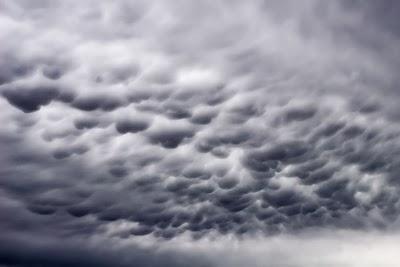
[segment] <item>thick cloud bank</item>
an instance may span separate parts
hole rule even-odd
[[[400,5],[395,1],[326,1],[314,0],[188,1],[178,0],[154,1],[2,0],[0,6],[0,232],[7,233],[0,238],[0,267],[59,266],[205,266],[260,266],[398,266],[400,262],[390,252],[397,240],[398,218],[400,211],[400,81],[398,74],[400,66]],[[366,264],[364,259],[351,259],[352,252],[360,257],[367,249],[363,243],[378,239],[373,250],[388,253],[389,257],[374,256],[377,262]],[[320,245],[321,262],[312,253],[314,243]],[[342,254],[332,249],[337,246],[349,250]],[[203,247],[224,247],[222,253]],[[266,253],[251,251],[253,247],[265,248]],[[304,247],[305,254],[300,255],[295,246]]]

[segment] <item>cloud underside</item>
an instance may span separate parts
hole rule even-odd
[[[195,243],[206,239],[218,242],[228,236],[238,240],[332,230],[387,231],[394,228],[399,213],[400,137],[398,98],[399,32],[396,18],[400,8],[394,1],[375,2],[339,1],[332,3],[310,0],[299,3],[295,1],[131,1],[4,1],[0,5],[1,66],[0,71],[0,214],[6,214],[6,220],[0,220],[0,231],[8,233],[0,242],[6,253],[0,253],[0,266],[131,266],[129,262],[137,259],[145,266],[157,266],[157,261],[165,261],[166,266],[183,266],[189,261],[212,267],[213,261],[203,262],[199,253],[169,252],[143,248],[141,243],[174,242],[186,238]],[[53,244],[66,239],[65,248]],[[46,252],[50,250],[55,255],[47,259]],[[27,250],[19,251],[23,243]]]

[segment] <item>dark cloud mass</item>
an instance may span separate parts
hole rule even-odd
[[[12,105],[26,113],[37,111],[40,107],[48,104],[58,96],[59,94],[58,90],[54,88],[43,86],[45,87],[39,86],[38,87],[28,88],[20,88],[6,89],[3,91],[3,95],[11,105]]]
[[[322,1],[318,0],[252,1],[124,1],[17,1],[5,0],[0,2],[0,231],[0,267],[58,266],[231,266],[236,252],[222,258],[212,246],[224,247],[226,240],[235,240],[239,247],[251,241],[266,242],[270,238],[287,241],[284,236],[297,236],[306,233],[316,237],[319,231],[354,231],[385,234],[397,230],[400,211],[400,83],[398,72],[400,65],[400,5],[393,1]],[[271,266],[316,266],[304,263],[291,264],[293,250],[285,260],[271,257]],[[267,266],[259,259],[253,259],[239,266]],[[365,266],[351,263],[346,266]]]

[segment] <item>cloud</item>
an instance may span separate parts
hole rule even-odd
[[[57,97],[59,93],[57,89],[49,87],[41,87],[35,88],[24,88],[6,89],[3,91],[3,95],[7,100],[10,104],[27,113],[37,111],[40,107],[48,104]]]
[[[122,134],[129,133],[134,133],[145,130],[146,129],[149,127],[148,123],[144,121],[123,120],[122,120],[118,122],[117,122],[115,127],[118,132]]]
[[[96,127],[99,123],[98,119],[87,117],[83,118],[79,118],[73,121],[75,127],[80,130],[86,129],[90,129]]]
[[[28,239],[18,238],[15,240],[3,237],[1,246],[0,261],[6,266],[82,266],[132,266],[133,262],[142,266],[159,266],[160,261],[165,266],[185,266],[185,262],[191,261],[194,266],[211,266],[208,260],[202,259],[196,255],[191,256],[187,254],[171,252],[158,251],[154,248],[142,248],[134,245],[115,247],[96,245],[91,244],[82,240],[64,240],[63,245],[53,240],[42,240],[38,243]],[[20,251],[20,248],[23,243],[24,249]],[[4,246],[5,242],[7,242],[8,246]]]
[[[185,139],[191,138],[194,134],[190,129],[158,129],[160,130],[155,130],[151,133],[149,135],[150,142],[155,144],[159,144],[163,147],[169,149],[177,148]]]
[[[100,110],[109,111],[116,109],[118,107],[123,104],[116,98],[111,96],[107,96],[97,95],[98,96],[93,96],[81,97],[77,98],[72,104],[75,108],[85,111],[92,111],[100,109]]]
[[[310,233],[310,240],[322,245],[323,265],[359,266],[347,256],[341,261],[334,259],[324,249],[343,242],[320,233],[348,231],[357,238],[364,233],[379,239],[395,231],[399,211],[400,137],[398,98],[399,36],[396,22],[398,6],[390,1],[379,3],[352,1],[324,3],[318,0],[294,1],[160,1],[45,1],[2,1],[0,18],[0,37],[2,41],[0,75],[0,214],[7,214],[6,220],[0,223],[0,231],[8,234],[0,242],[6,252],[0,254],[0,266],[130,266],[134,261],[146,266],[158,266],[160,261],[167,266],[186,266],[192,259],[195,266],[228,266],[233,265],[266,266],[261,253],[253,259],[250,244],[257,235],[268,251],[272,266],[310,266],[317,265],[310,253],[315,249],[300,240],[301,234]],[[201,244],[220,245],[231,237],[244,251],[236,256],[230,246],[219,256],[212,250],[201,251]],[[311,260],[301,257],[295,263],[297,253],[292,244],[304,245]],[[276,247],[267,241],[276,237]],[[185,245],[191,249],[181,251],[178,247]],[[362,254],[353,244],[348,248]],[[175,249],[163,250],[172,243]]]

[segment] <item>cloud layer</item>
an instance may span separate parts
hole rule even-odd
[[[205,252],[212,261],[204,263],[200,252],[163,251],[157,244],[180,243],[183,237],[195,244],[209,239],[218,244],[228,237],[238,240],[267,239],[273,236],[296,236],[305,232],[316,235],[320,231],[395,231],[399,211],[400,137],[398,98],[399,32],[396,18],[400,8],[394,1],[336,1],[328,4],[321,1],[204,1],[21,1],[1,1],[0,26],[0,96],[0,213],[7,216],[0,223],[0,230],[8,233],[0,242],[6,252],[0,254],[0,266],[130,266],[136,258],[144,266],[158,266],[157,261],[166,261],[165,266],[185,266],[188,261],[204,266],[213,265],[212,252]],[[67,247],[52,246],[65,238]],[[216,261],[217,266],[226,266],[227,262]],[[55,256],[46,257],[48,249]],[[286,266],[298,266],[288,262]]]

